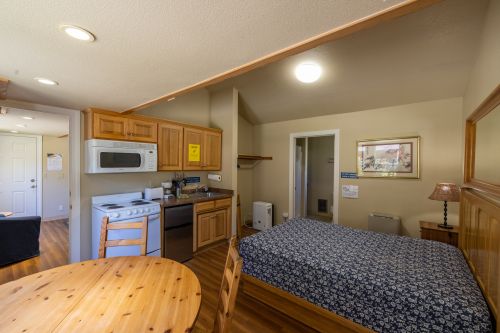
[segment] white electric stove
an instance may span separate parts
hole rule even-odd
[[[161,233],[160,226],[160,203],[142,199],[142,192],[135,192],[133,193],[127,193],[92,197],[92,259],[96,259],[98,256],[102,218],[107,216],[110,223],[137,221],[148,215],[148,230],[147,249],[146,251],[148,256],[160,256]],[[134,256],[140,254],[139,246],[120,246],[106,249],[106,257],[123,256]],[[123,239],[140,238],[141,230],[136,229],[132,230],[108,230],[108,240],[119,239]]]

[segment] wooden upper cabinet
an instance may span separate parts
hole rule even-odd
[[[184,127],[184,155],[183,170],[221,170],[222,140],[222,135],[221,131],[207,130],[196,128]]]
[[[204,148],[204,131],[196,128],[184,127],[184,149],[183,166],[183,170],[202,170],[204,154],[203,152]]]
[[[100,139],[121,140],[156,143],[158,134],[157,125],[157,121],[149,119],[145,117],[133,117],[119,114],[119,113],[101,109],[88,109],[85,113],[85,118],[86,134],[85,138],[89,139],[93,138]]]
[[[97,113],[93,113],[92,121],[93,133],[92,137],[96,138],[109,139],[124,140],[128,139],[129,126],[128,119],[123,117],[105,114]]]
[[[203,170],[220,170],[221,168],[222,141],[222,136],[220,132],[205,131],[204,136],[204,141],[205,145],[204,150],[204,159]]]
[[[175,171],[182,170],[183,160],[182,161],[183,151],[183,127],[181,126],[165,122],[160,122],[158,125],[158,170],[165,171]]]
[[[148,142],[155,143],[157,142],[157,136],[158,132],[157,127],[158,126],[157,122],[149,121],[141,119],[135,119],[131,118],[133,119],[128,119],[129,123],[128,128],[129,126],[129,137],[134,141]]]

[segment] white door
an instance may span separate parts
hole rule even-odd
[[[10,211],[14,213],[14,216],[28,216],[37,215],[37,143],[35,137],[30,137],[6,135],[0,135],[0,211]]]

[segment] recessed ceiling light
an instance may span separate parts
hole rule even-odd
[[[57,82],[53,80],[41,77],[37,77],[33,79],[40,83],[45,85],[49,85],[53,86],[54,85],[58,85],[58,82]]]
[[[317,81],[320,77],[322,73],[322,69],[321,66],[316,63],[312,62],[306,62],[299,64],[295,69],[295,75],[298,80],[304,83],[311,83]]]
[[[9,131],[12,133],[18,133],[18,131],[14,130]]]
[[[28,126],[24,124],[16,124],[16,126],[21,128],[25,128]]]
[[[22,119],[28,120],[32,120],[35,118],[28,116],[23,116]]]
[[[90,32],[82,28],[76,26],[68,25],[61,25],[60,28],[63,31],[68,35],[73,38],[83,41],[89,42],[93,42],[95,40],[95,36]]]

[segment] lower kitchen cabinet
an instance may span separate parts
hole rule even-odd
[[[196,204],[194,210],[196,225],[196,233],[194,249],[205,246],[210,244],[230,237],[231,233],[231,199],[222,199]]]

